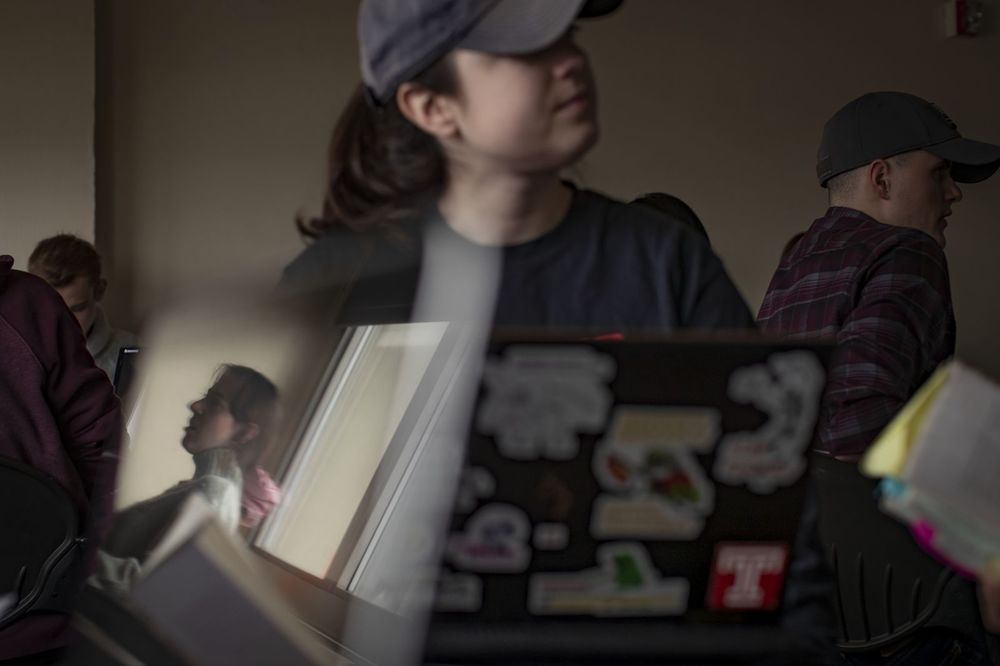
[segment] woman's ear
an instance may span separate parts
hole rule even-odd
[[[241,445],[254,440],[260,433],[260,427],[255,423],[240,423],[234,438],[236,444]]]
[[[404,117],[424,132],[442,140],[452,138],[458,134],[458,125],[455,114],[455,102],[447,96],[433,91],[424,86],[411,82],[406,82],[399,86],[396,93],[395,101]]]

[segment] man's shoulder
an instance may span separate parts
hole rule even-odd
[[[800,247],[807,246],[811,252],[821,251],[857,249],[870,256],[892,251],[897,248],[917,249],[932,254],[943,254],[942,250],[933,237],[924,232],[914,228],[885,224],[859,214],[858,218],[842,217],[831,220],[820,219],[812,226],[805,236],[812,242],[804,244],[800,243]]]
[[[20,296],[32,298],[39,298],[44,302],[55,304],[61,303],[61,299],[53,288],[43,279],[30,273],[11,268],[9,262],[0,266],[0,294],[14,296]]]
[[[56,327],[55,323],[63,311],[69,317],[69,313],[61,297],[45,280],[29,273],[12,269],[8,265],[4,271],[0,266],[0,318],[33,344],[40,335],[50,335]]]

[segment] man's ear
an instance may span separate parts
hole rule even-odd
[[[108,282],[105,278],[101,278],[97,280],[94,286],[94,301],[100,301],[103,297],[103,296],[106,291]]]
[[[877,159],[869,164],[867,172],[867,179],[869,184],[880,199],[888,199],[890,194],[891,186],[891,167],[887,160]]]
[[[396,93],[395,101],[404,117],[424,132],[442,140],[452,138],[458,134],[458,124],[455,117],[455,109],[454,102],[445,95],[434,92],[424,86],[411,82],[406,82],[399,86]]]

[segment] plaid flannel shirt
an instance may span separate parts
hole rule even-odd
[[[955,326],[945,252],[930,235],[913,229],[882,224],[863,213],[849,208],[831,207],[782,258],[770,284],[757,319],[764,330],[788,337],[836,336],[837,348],[830,370],[818,427],[816,448],[837,455],[861,454],[941,362],[955,352]]]

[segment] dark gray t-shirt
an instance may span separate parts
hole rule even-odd
[[[563,221],[547,234],[526,243],[504,247],[495,316],[496,326],[569,328],[596,335],[629,331],[665,332],[683,328],[702,329],[753,328],[753,316],[706,241],[680,223],[646,207],[621,203],[589,190],[576,190],[570,210]],[[426,215],[400,226],[403,239],[389,240],[372,234],[330,233],[310,245],[284,272],[281,288],[293,291],[354,282],[344,311],[347,320],[408,320],[425,251],[422,240],[431,235],[444,246],[444,252],[470,255],[491,252],[457,235],[431,207]],[[442,320],[454,313],[441,312]]]

